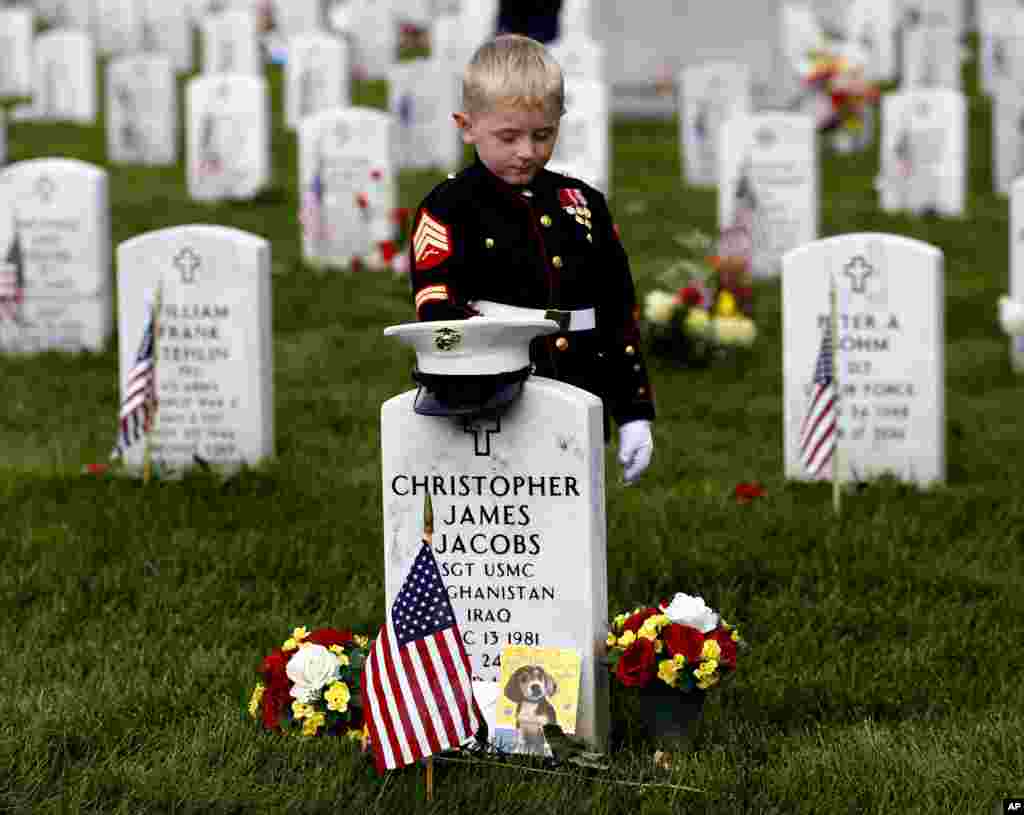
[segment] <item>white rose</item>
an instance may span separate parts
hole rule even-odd
[[[1015,301],[1006,296],[999,297],[999,316],[1001,327],[1008,335],[1015,336],[1024,334],[1024,302]]]
[[[677,593],[667,607],[663,607],[663,613],[668,616],[671,622],[695,628],[705,634],[711,632],[719,625],[719,615],[707,606],[703,598],[699,596],[694,597],[683,593]]]
[[[646,295],[644,314],[646,320],[657,325],[664,325],[670,322],[677,304],[673,295],[660,290],[653,290]]]
[[[310,644],[300,647],[287,663],[286,674],[294,684],[289,693],[299,701],[307,704],[313,701],[324,686],[336,680],[340,675],[340,666],[336,655],[322,645]]]

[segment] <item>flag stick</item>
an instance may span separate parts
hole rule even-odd
[[[830,323],[833,346],[832,361],[832,379],[836,403],[836,415],[837,425],[835,439],[835,446],[832,457],[832,477],[834,514],[838,517],[841,513],[840,462],[841,445],[840,426],[841,415],[840,394],[841,390],[838,375],[838,353],[839,349],[838,330],[837,295],[834,277],[830,275],[829,289],[830,311]]]
[[[148,484],[152,477],[152,434],[156,424],[159,401],[156,397],[158,385],[158,340],[159,334],[158,329],[159,317],[162,305],[162,281],[158,286],[153,307],[153,372],[152,378],[154,394],[153,405],[146,432],[143,461],[143,483]]]
[[[429,492],[427,492],[424,499],[424,514],[423,543],[431,547],[434,528],[434,521],[432,504],[432,500]],[[433,756],[426,757],[426,800],[432,803],[434,795],[434,771]]]

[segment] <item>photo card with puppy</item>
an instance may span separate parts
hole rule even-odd
[[[524,646],[509,646],[502,650],[500,686],[503,692],[498,700],[493,744],[506,753],[551,756],[552,752],[545,739],[543,729],[545,724],[558,724],[565,734],[575,734],[580,690],[581,656],[575,649],[543,648]]]

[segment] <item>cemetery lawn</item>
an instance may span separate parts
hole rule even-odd
[[[297,626],[336,626],[374,635],[385,615],[378,418],[381,401],[410,387],[411,352],[382,338],[383,326],[413,319],[408,283],[387,273],[317,274],[301,266],[296,218],[295,139],[281,128],[281,71],[273,67],[275,188],[248,205],[200,206],[186,200],[183,169],[110,168],[114,243],[156,228],[204,221],[239,227],[272,241],[277,462],[224,483],[201,474],[173,484],[82,476],[82,465],[107,460],[118,410],[117,353],[0,359],[0,515],[0,811],[26,813],[524,812],[983,813],[1004,796],[1024,795],[1024,443],[1020,420],[1024,381],[1008,368],[1008,344],[996,323],[996,298],[1008,289],[1008,206],[990,191],[989,103],[973,92],[976,63],[968,62],[971,159],[967,218],[961,221],[887,216],[876,208],[877,151],[845,158],[823,153],[822,235],[877,229],[933,242],[945,252],[948,486],[926,491],[882,480],[845,497],[842,520],[834,519],[828,485],[787,484],[782,478],[781,290],[777,280],[756,286],[759,339],[749,361],[701,371],[652,362],[659,409],[654,465],[638,487],[622,488],[613,449],[608,451],[608,570],[611,613],[684,591],[702,595],[740,628],[753,648],[733,683],[710,697],[695,746],[671,772],[657,772],[636,727],[617,734],[610,772],[562,777],[506,768],[437,762],[435,801],[426,804],[423,770],[415,767],[380,779],[348,743],[302,742],[264,733],[245,711],[259,661]],[[641,293],[676,255],[672,234],[715,225],[715,193],[681,186],[674,122],[619,123],[614,128],[614,208]],[[62,154],[104,164],[104,129],[19,123],[8,125],[10,161]],[[413,208],[441,175],[403,173],[400,204]],[[383,106],[382,83],[358,83],[356,102]],[[766,495],[739,505],[734,487],[760,481]],[[685,785],[701,791],[619,784],[613,781]],[[616,695],[614,709],[629,718],[634,701]]]

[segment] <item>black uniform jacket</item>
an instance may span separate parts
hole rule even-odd
[[[591,186],[567,176],[542,169],[527,187],[511,186],[490,172],[478,158],[474,164],[435,187],[416,212],[410,249],[411,280],[419,320],[462,319],[474,314],[468,303],[482,299],[526,308],[575,310],[593,307],[596,312],[596,330],[564,332],[536,340],[530,350],[535,373],[579,386],[603,398],[605,410],[605,432],[608,436],[608,413],[620,425],[636,419],[654,419],[653,395],[639,341],[635,292],[627,258],[603,195]]]

